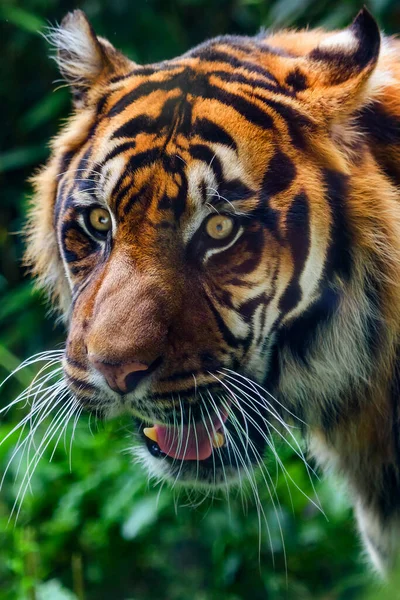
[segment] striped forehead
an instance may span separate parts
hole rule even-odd
[[[160,211],[160,218],[172,217],[180,221],[183,237],[186,242],[209,214],[221,212],[235,214],[244,211],[248,202],[249,211],[253,206],[252,200],[256,192],[250,177],[239,158],[236,148],[217,142],[189,145],[187,151],[177,148],[177,152],[159,157],[149,164],[144,160],[141,152],[138,161],[136,153],[128,154],[128,160],[125,153],[116,155],[104,163],[98,178],[99,195],[114,213],[118,221],[128,219],[130,210],[137,202],[144,206],[156,206]],[[142,166],[132,170],[132,165],[143,161]],[[152,148],[149,148],[149,156],[152,156]]]
[[[79,162],[88,168],[88,181],[93,182],[90,165],[96,169],[96,186],[89,185],[89,189],[95,189],[115,213],[126,215],[132,205],[144,195],[160,201],[160,208],[175,208],[178,219],[186,207],[191,214],[197,209],[203,215],[217,204],[225,203],[225,208],[229,213],[233,208],[232,202],[249,198],[254,185],[242,161],[236,132],[228,132],[229,118],[225,123],[221,112],[213,115],[208,102],[192,100],[175,91],[156,95],[151,102],[148,97],[136,101],[120,115],[100,123],[97,135],[92,135],[89,147]],[[80,198],[87,185],[82,180],[84,176],[79,168],[76,188]]]
[[[270,114],[283,117],[282,108],[276,98],[276,92],[282,94],[282,90],[273,76],[263,67],[248,69],[248,49],[239,48],[224,41],[195,50],[185,57],[150,67],[138,68],[120,80],[111,81],[108,91],[99,105],[97,123],[92,129],[87,151],[81,164],[89,170],[92,164],[100,171],[97,187],[101,197],[117,214],[122,206],[126,216],[131,206],[145,193],[155,201],[158,195],[161,208],[172,208],[179,219],[183,213],[192,221],[189,230],[215,209],[229,212],[237,210],[235,203],[242,202],[241,210],[246,209],[246,203],[260,185],[265,167],[269,162],[273,153],[274,118]],[[249,85],[257,87],[257,99],[249,89]],[[261,97],[260,90],[269,95]],[[252,210],[253,203],[247,203]]]

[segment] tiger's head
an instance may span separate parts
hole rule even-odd
[[[138,452],[153,474],[194,485],[220,485],[237,479],[264,455],[270,433],[290,415],[306,421],[318,420],[327,391],[336,385],[339,393],[355,374],[362,376],[362,358],[357,359],[364,323],[343,316],[341,335],[332,332],[332,320],[344,309],[356,268],[353,251],[355,234],[343,200],[349,189],[349,164],[356,141],[348,131],[353,112],[365,103],[379,81],[373,74],[379,57],[380,35],[376,23],[364,9],[349,28],[341,32],[283,32],[267,37],[222,37],[208,41],[176,59],[143,66],[131,62],[104,39],[97,37],[81,10],[69,14],[50,37],[57,50],[59,68],[72,89],[75,111],[53,143],[51,160],[35,178],[35,190],[28,230],[28,261],[66,320],[68,335],[63,367],[68,386],[82,406],[107,418],[126,412],[133,417],[139,440]],[[337,362],[322,374],[312,374],[308,357],[318,352]]]

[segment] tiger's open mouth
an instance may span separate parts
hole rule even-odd
[[[244,413],[238,405],[231,404],[226,409],[207,414],[209,418],[187,424],[178,423],[165,425],[157,424],[149,426],[135,418],[133,418],[139,431],[142,448],[148,457],[140,456],[155,474],[187,485],[204,484],[216,487],[237,482],[242,472],[246,472],[262,460],[266,444],[265,420],[258,409],[249,414],[249,409]]]
[[[226,442],[226,436],[221,430],[227,418],[228,414],[224,413],[221,415],[214,415],[211,420],[210,426],[203,422],[195,423],[187,425],[175,426],[155,425],[152,427],[144,427],[142,431],[145,437],[153,443],[149,446],[149,451],[157,456],[164,455],[174,459],[185,460],[207,460],[211,455],[214,449],[222,448]]]

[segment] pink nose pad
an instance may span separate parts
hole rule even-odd
[[[118,364],[112,364],[103,362],[93,357],[89,357],[90,361],[95,368],[103,375],[111,389],[119,393],[124,394],[131,392],[145,376],[149,366],[141,362],[133,361],[128,363]]]

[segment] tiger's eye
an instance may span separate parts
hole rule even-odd
[[[110,230],[112,226],[111,218],[110,213],[106,209],[100,208],[95,208],[90,211],[89,218],[90,225],[98,232],[104,233]]]
[[[232,232],[234,227],[234,223],[233,219],[225,215],[215,215],[208,219],[206,226],[206,230],[208,235],[212,238],[216,240],[227,238]]]

